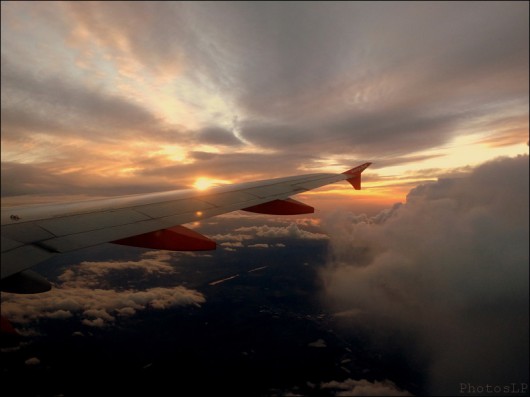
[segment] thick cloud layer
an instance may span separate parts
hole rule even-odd
[[[528,155],[515,158],[503,158],[483,164],[464,177],[441,179],[434,183],[419,186],[411,191],[404,203],[373,217],[338,214],[323,225],[330,235],[331,255],[327,269],[323,272],[326,288],[326,300],[337,313],[337,319],[350,326],[363,327],[372,335],[383,335],[396,343],[408,340],[408,352],[411,362],[428,362],[430,393],[438,395],[459,394],[461,383],[476,385],[505,385],[514,382],[528,382],[529,234],[529,164]]]

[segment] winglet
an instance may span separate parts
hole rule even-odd
[[[355,190],[361,190],[361,173],[373,163],[369,162],[368,162],[353,168],[347,171],[343,172],[343,174],[347,175],[351,175],[351,177],[347,179],[346,180],[353,186]]]

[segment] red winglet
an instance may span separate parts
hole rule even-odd
[[[352,175],[352,177],[347,179],[348,182],[353,186],[355,190],[361,190],[361,173],[372,164],[370,161],[359,166],[353,168],[347,171],[343,172],[343,174],[350,175]]]

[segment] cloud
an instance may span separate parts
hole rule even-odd
[[[174,164],[145,170],[137,173],[140,176],[148,177],[155,176],[165,176],[174,178],[177,176],[183,178],[190,175],[195,176],[219,176],[222,169],[222,175],[224,179],[240,179],[243,173],[250,178],[260,178],[264,179],[268,176],[285,176],[286,169],[293,170],[298,169],[305,161],[312,161],[315,157],[307,154],[299,156],[292,156],[292,154],[282,152],[278,153],[237,153],[233,152],[221,153],[205,153],[193,151],[192,155],[196,161],[189,164]]]
[[[199,305],[205,302],[204,296],[199,292],[180,286],[170,288],[157,287],[139,291],[133,290],[126,290],[120,291],[112,290],[81,288],[66,288],[56,287],[46,294],[24,296],[12,294],[2,294],[2,313],[14,323],[23,324],[28,324],[37,320],[46,318],[53,319],[63,319],[72,317],[79,318],[83,324],[91,326],[106,326],[114,323],[118,317],[125,317],[133,315],[140,311],[149,309],[158,310],[164,310],[174,307],[189,305]]]
[[[211,236],[211,240],[212,239],[219,242],[219,241],[223,241],[226,243],[221,243],[221,245],[223,245],[232,244],[227,246],[243,246],[242,241],[252,239],[253,237],[252,235],[248,234],[218,234]]]
[[[200,292],[180,286],[170,287],[155,287],[141,290],[132,288],[115,290],[116,286],[109,280],[109,276],[129,271],[139,272],[138,280],[145,280],[145,277],[171,274],[176,271],[168,262],[172,255],[164,251],[148,251],[139,261],[109,262],[86,262],[67,268],[57,279],[61,282],[47,293],[30,295],[2,293],[2,313],[14,323],[29,324],[39,319],[60,319],[75,318],[80,320],[82,324],[92,327],[104,327],[114,324],[120,319],[132,316],[142,310],[164,310],[174,307],[189,305],[198,306],[206,301]]]
[[[196,66],[189,64],[184,57],[185,52],[193,54],[192,42],[192,27],[193,21],[187,20],[186,5],[172,4],[168,3],[160,4],[140,3],[132,7],[125,4],[65,4],[58,8],[65,13],[65,18],[71,19],[73,27],[68,43],[82,51],[81,56],[88,61],[93,56],[92,51],[98,48],[106,53],[117,66],[120,74],[133,77],[141,71],[146,71],[155,75],[161,75],[167,78],[179,74],[185,66]]]
[[[527,107],[528,38],[524,32],[528,29],[527,6],[491,4],[442,4],[421,7],[385,4],[384,8],[359,3],[315,4],[262,4],[216,8],[219,17],[209,29],[220,33],[220,24],[235,26],[222,34],[235,47],[234,56],[245,53],[246,63],[238,71],[239,104],[252,115],[242,122],[242,136],[258,145],[284,151],[301,152],[318,147],[320,153],[341,153],[345,150],[371,156],[394,152],[407,153],[446,142],[484,115],[485,105],[499,116],[513,108],[512,98],[520,100],[519,113],[524,114]],[[259,45],[255,45],[256,37],[260,38]],[[452,21],[450,30],[446,21]]]
[[[222,128],[216,127],[209,127],[198,132],[195,138],[199,144],[207,144],[229,146],[235,146],[242,145],[242,143],[233,133]]]
[[[8,138],[15,134],[19,140],[21,134],[34,133],[48,133],[54,135],[71,135],[78,136],[90,134],[92,139],[108,140],[116,139],[119,132],[122,137],[129,132],[152,128],[161,123],[147,109],[124,97],[62,78],[57,75],[42,75],[36,76],[30,71],[13,64],[8,57],[2,56],[2,83],[6,91],[6,97],[2,104],[2,110],[6,117],[2,122],[2,127]]]
[[[418,363],[426,361],[429,374],[429,392],[436,395],[457,393],[460,382],[502,384],[517,381],[528,382],[528,262],[529,214],[528,155],[514,158],[503,158],[483,164],[465,176],[440,179],[436,182],[419,186],[410,192],[406,202],[382,213],[376,217],[335,215],[322,224],[330,236],[331,253],[329,263],[323,274],[328,304],[338,312],[352,314],[337,316],[346,324],[365,328],[368,332],[375,327],[382,332],[397,335],[411,335],[416,342],[404,342],[410,361]]]
[[[527,141],[528,119],[528,4],[523,2],[437,3],[433,5],[342,3],[179,3],[163,2],[124,4],[118,2],[84,3],[5,3],[2,9],[2,173],[11,177],[9,183],[2,183],[2,195],[57,193],[129,194],[191,185],[194,178],[213,172],[231,180],[266,178],[285,175],[285,170],[309,169],[349,162],[353,159],[381,160],[380,167],[435,157],[424,150],[449,143],[454,137],[471,136],[493,148],[505,147]]]
[[[308,344],[309,347],[322,348],[328,347],[327,346],[326,342],[323,339],[319,339],[315,341]]]
[[[26,360],[25,363],[28,366],[34,366],[40,364],[40,359],[37,358],[37,357],[33,357]]]
[[[239,241],[237,242],[225,242],[220,244],[221,246],[228,247],[234,247],[241,248],[245,246]],[[221,238],[225,238],[227,237],[223,237]]]
[[[365,379],[357,380],[351,379],[349,378],[342,382],[334,381],[323,383],[321,384],[321,388],[335,390],[335,396],[413,396],[408,392],[400,389],[392,382],[388,380],[371,382]]]
[[[235,232],[246,233],[253,233],[256,237],[279,238],[291,238],[309,240],[325,240],[329,237],[323,234],[310,232],[302,229],[295,222],[291,222],[288,227],[279,227],[266,225],[258,226],[241,227],[236,229]]]
[[[269,248],[269,244],[263,243],[256,243],[258,244],[252,244],[246,246],[249,248]]]
[[[95,288],[107,285],[108,276],[124,270],[134,271],[140,274],[139,279],[152,275],[164,275],[175,273],[175,269],[169,262],[172,258],[172,253],[165,251],[148,251],[142,254],[142,259],[135,261],[123,261],[95,262],[85,261],[76,266],[66,269],[58,278],[63,288],[75,288],[79,287],[86,288]]]

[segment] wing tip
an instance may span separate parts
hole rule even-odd
[[[342,173],[348,176],[346,180],[352,185],[355,190],[361,190],[361,176],[362,172],[372,164],[372,162],[367,162]]]
[[[360,174],[367,168],[374,163],[370,162],[367,162],[362,164],[344,172],[343,173],[343,174],[354,175]]]

